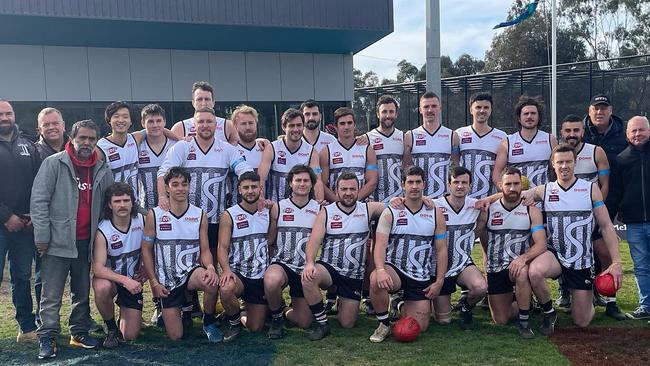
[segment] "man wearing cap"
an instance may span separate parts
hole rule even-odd
[[[604,149],[610,164],[615,164],[617,155],[627,147],[624,124],[621,118],[613,114],[613,109],[611,103],[611,99],[606,95],[602,94],[598,94],[591,99],[587,114],[584,118],[585,130],[583,142],[595,145],[600,146]]]

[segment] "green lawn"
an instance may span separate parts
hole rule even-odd
[[[434,324],[413,343],[403,344],[390,339],[380,344],[372,344],[367,340],[377,324],[374,318],[362,315],[356,329],[344,330],[337,326],[336,319],[331,319],[333,335],[320,342],[311,342],[305,339],[305,331],[294,328],[288,330],[286,338],[280,341],[269,341],[264,334],[244,334],[232,344],[209,344],[200,330],[200,322],[196,320],[193,333],[185,340],[175,343],[167,340],[163,331],[152,326],[146,327],[137,342],[122,346],[115,350],[100,350],[92,351],[78,350],[67,347],[68,334],[66,327],[68,307],[66,303],[62,312],[64,334],[60,337],[58,357],[49,363],[55,364],[114,365],[137,364],[172,365],[185,364],[218,365],[306,365],[310,364],[327,365],[368,365],[381,363],[391,365],[449,364],[466,365],[516,365],[525,363],[531,365],[564,365],[570,363],[558,351],[551,341],[538,333],[534,340],[519,339],[515,326],[497,326],[492,324],[488,310],[475,309],[476,328],[469,332],[461,331],[455,323],[445,327]],[[16,325],[9,290],[8,273],[5,273],[5,281],[0,289],[0,365],[26,365],[44,363],[37,359],[37,345],[19,345],[15,343]],[[623,243],[621,249],[626,277],[623,288],[619,292],[619,304],[624,311],[634,310],[637,303],[636,287],[632,273],[632,267],[627,243]],[[604,316],[604,308],[598,308],[592,327],[637,327],[648,326],[644,321],[630,321],[616,322]],[[148,301],[151,297],[148,288],[145,297],[145,320],[150,318],[152,307]],[[572,323],[568,315],[561,313],[559,327],[571,327]],[[535,314],[532,319],[533,329],[537,328],[541,317]],[[477,246],[474,258],[481,263],[480,250]],[[95,320],[102,321],[92,304]]]

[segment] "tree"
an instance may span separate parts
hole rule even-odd
[[[364,74],[361,70],[354,68],[353,69],[354,88],[359,88],[377,86],[379,85],[379,79],[377,74],[373,71],[369,71]]]
[[[550,64],[550,42],[551,38],[550,15],[545,13],[542,6],[538,6],[538,11],[530,18],[514,26],[508,28],[494,37],[490,48],[486,53],[484,70],[489,72],[541,66]],[[564,28],[559,28],[557,34],[557,63],[566,63],[587,60],[585,45],[576,30]],[[513,18],[522,11],[524,4],[521,0],[516,0],[509,14],[509,19]]]
[[[457,60],[454,64],[454,68],[458,76],[473,75],[478,73],[482,71],[485,66],[485,61],[476,59],[468,54],[462,54]]]
[[[411,82],[415,81],[417,75],[419,71],[418,68],[406,60],[404,59],[397,64],[398,70],[396,77],[396,81],[399,83]]]

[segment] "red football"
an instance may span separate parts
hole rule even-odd
[[[419,335],[421,331],[420,327],[418,323],[414,318],[409,316],[401,317],[394,325],[393,330],[393,335],[396,340],[400,342],[411,342],[415,340]]]
[[[614,278],[611,274],[607,273],[605,274],[601,274],[596,277],[595,281],[595,285],[597,292],[603,296],[611,297],[615,296],[617,291]]]

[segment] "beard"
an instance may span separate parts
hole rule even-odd
[[[11,135],[14,130],[14,124],[1,124],[0,127],[0,135]]]

